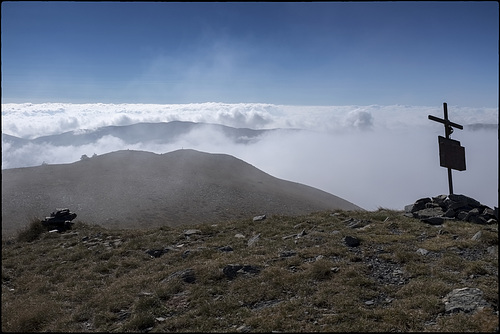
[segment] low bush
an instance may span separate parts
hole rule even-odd
[[[41,221],[37,218],[32,218],[30,223],[27,227],[20,231],[19,232],[16,239],[20,242],[31,242],[36,240],[39,239],[42,233],[46,232],[46,228],[43,226]]]

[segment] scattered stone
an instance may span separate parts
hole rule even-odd
[[[151,292],[141,291],[140,293],[139,291],[139,296],[153,296],[153,293]]]
[[[421,248],[419,248],[416,252],[419,254],[424,256],[428,254],[429,252],[428,250]]]
[[[234,235],[236,236],[234,237],[239,238],[244,238],[246,237],[242,234],[239,233]]]
[[[498,257],[498,245],[494,245],[496,246],[491,246],[487,248],[487,252],[491,255],[496,256],[494,257]]]
[[[187,257],[191,254],[191,251],[190,250],[186,250],[186,252],[185,250],[181,256],[183,259]]]
[[[180,276],[183,281],[187,283],[195,283],[196,279],[195,272],[193,269],[186,269],[180,273]]]
[[[476,241],[480,239],[482,235],[482,233],[483,232],[479,231],[470,239]]]
[[[224,247],[220,247],[219,250],[223,252],[229,252],[233,251],[233,248],[230,246],[222,246]]]
[[[260,237],[260,233],[259,233],[248,240],[248,245],[249,247],[253,245],[258,241]]]
[[[250,306],[251,309],[254,310],[260,310],[265,309],[279,304],[283,301],[282,300],[274,299],[272,300],[258,302]]]
[[[296,234],[291,234],[293,235],[288,235],[281,238],[284,240],[296,237],[298,235]]]
[[[291,238],[299,238],[304,236],[308,234],[307,233],[304,228],[300,233],[296,234],[288,235],[281,238],[284,240]]]
[[[443,299],[445,306],[445,312],[448,313],[463,312],[467,313],[474,312],[482,308],[490,306],[483,298],[483,292],[477,288],[472,288],[467,287],[459,289],[455,289],[446,295]]]
[[[360,229],[369,225],[370,223],[371,225],[371,221],[367,220],[360,220],[352,218],[350,218],[346,220],[342,223],[347,223],[347,227],[352,228],[356,228]]]
[[[164,254],[168,252],[170,250],[167,248],[163,248],[165,249],[150,249],[146,250],[146,253],[152,257],[156,258],[160,257]]]
[[[253,217],[253,221],[261,221],[266,219],[266,215],[261,215]]]
[[[196,279],[195,273],[194,269],[189,268],[187,269],[175,272],[168,277],[164,280],[161,282],[169,281],[175,278],[179,278],[183,281],[190,284],[195,283]]]
[[[122,309],[118,312],[117,316],[120,321],[122,321],[128,318],[129,318],[131,313],[127,310],[126,309]]]
[[[196,234],[201,234],[201,230],[195,229],[188,229],[190,230],[186,230],[184,233],[185,236],[190,236]]]
[[[345,236],[347,237],[344,237],[344,243],[349,247],[358,247],[360,244],[360,240],[357,238],[349,236]]]
[[[246,333],[251,331],[251,327],[250,326],[242,325],[243,326],[239,326],[236,330],[238,332],[242,333]]]
[[[256,266],[249,265],[233,264],[229,264],[223,268],[223,273],[228,279],[232,279],[236,278],[239,274],[250,275],[254,275],[260,273],[260,268]]]
[[[294,251],[284,251],[280,253],[279,257],[291,257],[296,255],[297,253]]]
[[[304,228],[301,232],[296,235],[297,239],[298,238],[302,237],[308,234],[307,233]]]

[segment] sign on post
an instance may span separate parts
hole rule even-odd
[[[427,115],[430,120],[436,121],[444,124],[445,130],[445,137],[438,136],[440,162],[440,166],[448,168],[448,173],[449,193],[453,194],[452,174],[451,170],[453,169],[461,171],[466,170],[465,159],[465,148],[461,146],[459,141],[453,140],[449,137],[453,132],[453,127],[463,130],[463,126],[459,124],[451,122],[448,117],[447,103],[443,103],[444,115],[444,119],[442,119],[431,115]]]
[[[466,170],[465,157],[465,148],[459,144],[460,142],[452,139],[448,139],[442,136],[438,136],[439,149],[440,161],[440,166],[449,168],[460,171]]]

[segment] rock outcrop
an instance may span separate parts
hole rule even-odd
[[[405,206],[405,215],[411,217],[417,218],[432,225],[439,225],[448,220],[459,220],[479,224],[491,224],[498,223],[494,210],[489,207],[470,197],[464,195],[454,194],[449,195],[441,195],[430,198],[421,198],[412,204]]]
[[[486,307],[491,307],[487,301],[483,299],[483,292],[477,288],[472,288],[467,287],[463,288],[455,289],[448,294],[442,299],[445,305],[445,312],[447,313],[462,312],[469,313],[477,311],[479,309]]]

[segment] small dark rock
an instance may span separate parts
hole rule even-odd
[[[223,273],[228,279],[232,279],[236,277],[238,272],[243,266],[238,264],[232,264],[225,266],[223,269]]]
[[[444,218],[442,217],[430,217],[426,218],[420,220],[431,225],[439,225],[443,224],[444,220]]]
[[[432,198],[422,198],[420,199],[419,199],[414,203],[412,208],[411,209],[411,213],[425,209],[425,205],[433,200],[430,199]]]
[[[168,249],[149,249],[145,251],[147,252],[146,253],[155,258],[161,257],[161,256],[167,252],[168,252]]]
[[[444,206],[446,198],[449,196],[445,195],[438,195],[440,196],[433,197],[432,200],[433,202],[442,207]]]
[[[451,218],[455,217],[456,213],[453,209],[448,209],[444,214],[443,216],[446,217]]]
[[[190,284],[195,283],[196,279],[195,272],[193,269],[186,269],[180,273],[180,276],[183,281]]]
[[[230,246],[222,246],[224,247],[220,247],[219,250],[223,252],[229,252],[233,251],[233,248]]]
[[[360,240],[357,238],[349,236],[345,236],[347,237],[344,237],[344,243],[349,247],[358,247],[360,244]]]
[[[294,251],[285,251],[281,252],[279,256],[282,257],[290,257],[296,255],[296,252]]]
[[[462,220],[464,221],[468,213],[467,211],[461,211],[456,215],[457,219]]]

